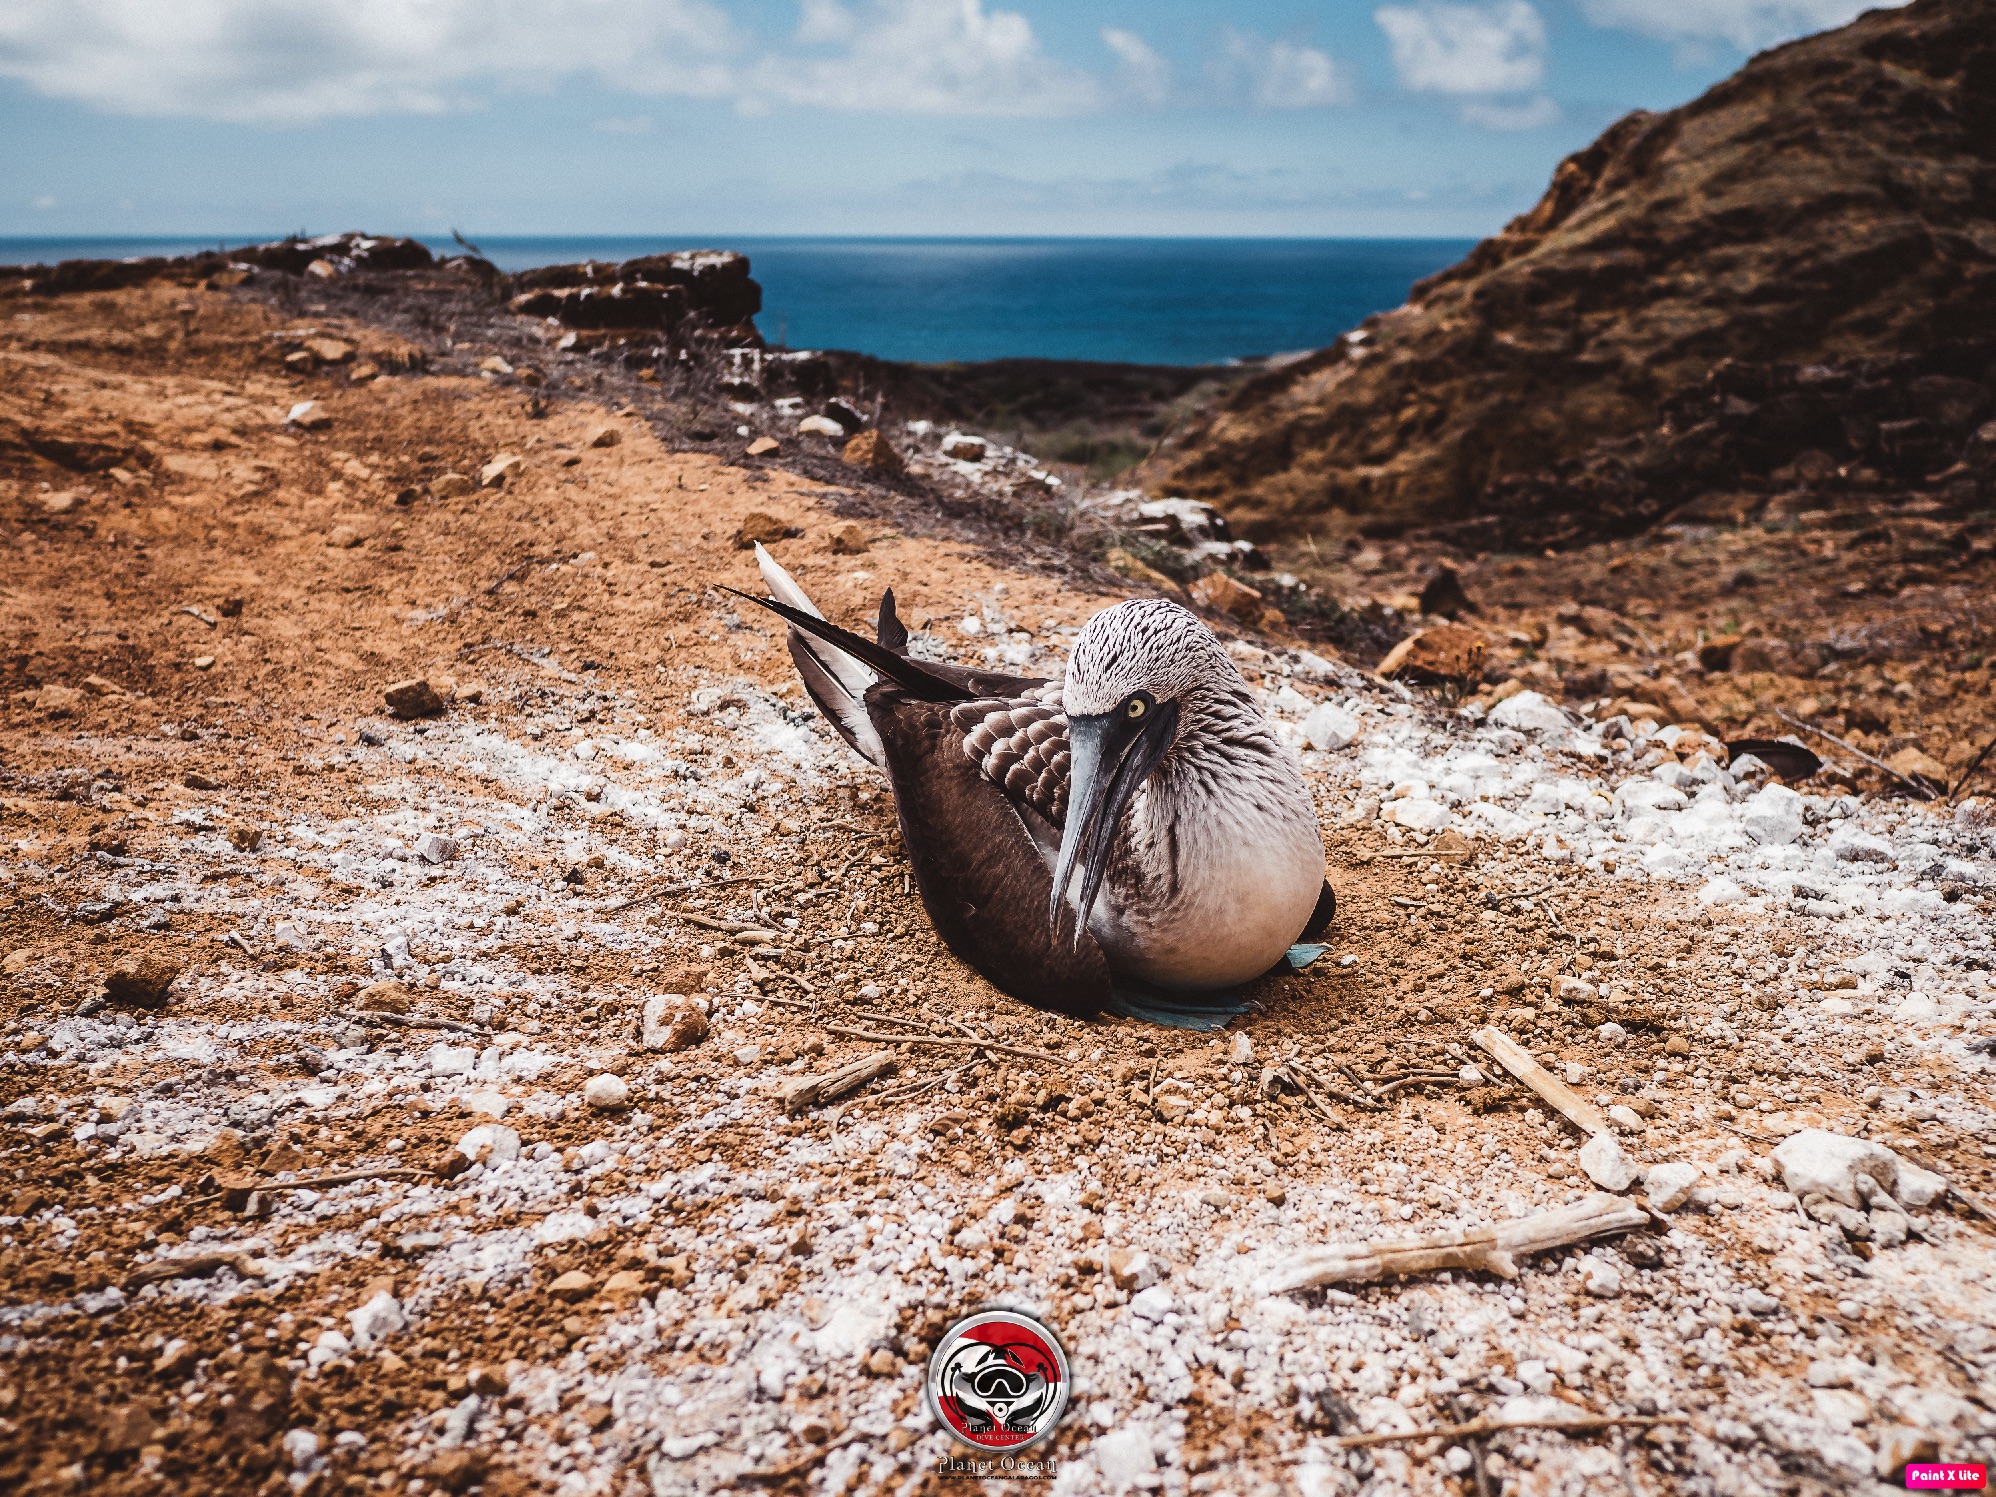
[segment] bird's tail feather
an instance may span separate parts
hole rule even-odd
[[[813,636],[793,623],[788,632],[789,649],[804,685],[825,716],[856,751],[876,766],[884,766],[884,749],[865,708],[864,693],[878,679],[875,673],[848,653]],[[797,612],[821,620],[825,617],[796,581],[759,543],[754,552],[764,583],[776,599]]]
[[[1118,977],[1104,1006],[1115,1014],[1153,1024],[1210,1033],[1223,1029],[1231,1020],[1251,1011],[1255,1006],[1236,989],[1207,992],[1171,992]]]

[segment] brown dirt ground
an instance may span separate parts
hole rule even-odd
[[[230,919],[182,914],[158,931],[67,916],[102,877],[97,855],[166,861],[191,834],[171,813],[200,807],[229,827],[335,817],[364,794],[364,775],[337,752],[380,715],[383,685],[410,676],[486,687],[486,701],[454,703],[450,721],[508,726],[556,704],[623,693],[662,735],[689,726],[687,694],[703,681],[739,677],[785,691],[791,667],[762,620],[722,628],[716,584],[755,589],[753,561],[730,543],[746,513],[766,510],[804,531],[774,549],[835,617],[862,620],[887,582],[910,621],[948,620],[1003,585],[1008,613],[1040,631],[1081,621],[1111,596],[1025,565],[1007,536],[919,537],[876,518],[864,557],[832,555],[826,533],[840,516],[915,503],[904,494],[671,449],[644,418],[577,399],[532,415],[522,390],[467,375],[391,375],[360,385],[283,366],[275,311],[231,293],[143,288],[58,301],[0,301],[0,408],[21,427],[129,455],[116,474],[76,471],[53,446],[10,451],[0,490],[4,670],[1,947],[54,985],[0,987],[0,1021],[13,1043],[86,996],[118,957],[153,950],[188,968],[187,991],[226,958]],[[264,1325],[332,1325],[378,1278],[409,1279],[394,1259],[355,1260],[214,1306],[178,1299],[136,1300],[104,1322],[73,1310],[35,1323],[0,1369],[0,1484],[20,1492],[276,1491],[283,1429],[383,1429],[456,1400],[485,1367],[571,1345],[607,1365],[606,1302],[556,1303],[544,1286],[566,1268],[636,1270],[652,1289],[688,1268],[658,1232],[542,1252],[533,1283],[494,1300],[475,1282],[432,1302],[397,1352],[302,1377]],[[1367,959],[1288,981],[1254,1041],[1386,1075],[1414,1060],[1459,1062],[1465,1032],[1559,970],[1650,972],[1669,951],[1701,964],[1685,899],[1626,887],[1588,895],[1596,925],[1571,938],[1543,908],[1493,926],[1476,918],[1488,870],[1387,859],[1378,828],[1337,833],[1342,941]],[[770,845],[730,844],[731,868],[783,901],[825,879],[862,890],[893,947],[856,974],[897,985],[873,1006],[908,1016],[940,1012],[1070,1056],[1099,1045],[1114,1076],[1081,1126],[1024,1107],[1012,1129],[946,1123],[931,1156],[937,1178],[976,1182],[1016,1155],[1037,1164],[1077,1146],[1111,1157],[1155,1127],[1141,1088],[1161,1070],[1205,1077],[1242,1103],[1255,1091],[1203,1038],[1121,1024],[1074,1026],[998,997],[947,956],[902,888],[891,816],[881,797],[850,790],[816,821]],[[58,1200],[82,1228],[65,1247],[23,1226],[0,1257],[7,1302],[54,1300],[125,1281],[134,1253],[234,1219],[205,1178],[235,1169],[340,1171],[400,1138],[419,1165],[439,1158],[468,1123],[464,1116],[397,1109],[231,1145],[104,1165],[60,1128],[6,1120],[0,1174],[14,1214]],[[1807,538],[1720,534],[1645,542],[1626,568],[1583,559],[1489,562],[1468,576],[1498,625],[1527,628],[1549,598],[1595,602],[1654,632],[1658,659],[1786,586],[1691,598],[1672,583],[1760,565],[1776,549],[1836,581],[1858,562],[1810,553]],[[1253,1137],[1124,1181],[1130,1193],[1201,1178],[1259,1148],[1297,1181],[1448,1140],[1505,1138],[1536,1159],[1541,1135],[1515,1092],[1493,1100],[1415,1088],[1382,1118],[1352,1115],[1331,1129],[1297,1107],[1265,1109]],[[638,991],[718,967],[682,931],[638,965],[564,944],[555,926],[569,868],[543,857],[513,869],[540,890],[506,950],[523,973],[553,974],[569,995],[545,1014],[552,1044],[616,1042]],[[1913,695],[1889,691],[1897,665],[1794,686],[1831,719],[1881,697],[1878,748],[1914,737],[1952,765],[1988,715],[1982,663],[1948,690],[1925,655],[1905,664]],[[1533,1047],[1646,1081],[1707,991],[1700,976],[1611,1053],[1579,1016],[1545,1010]],[[328,999],[224,998],[203,1017],[336,1023],[369,971],[340,955],[276,953],[259,964],[334,979]],[[1216,1460],[1271,1461],[1288,1438],[1266,1412],[1231,1411],[1226,1388],[1205,1382],[1191,1402],[1190,1443]],[[1830,1125],[1860,1126],[1883,1052],[1821,1072],[1801,1095]],[[824,1120],[751,1116],[704,1146],[728,1165],[753,1169],[776,1141],[828,1136]],[[149,1077],[55,1066],[0,1072],[0,1107],[28,1093],[143,1088]],[[1760,726],[1742,703],[1792,686],[1672,671],[1713,715]],[[319,1490],[397,1489],[412,1473],[379,1441],[365,1457],[315,1477]],[[669,854],[649,827],[606,816],[589,835],[690,876],[711,848]],[[846,1058],[870,1047],[779,1012],[765,1040],[776,1052]],[[440,501],[410,491],[511,451],[526,464],[506,485]],[[1947,617],[1948,646],[1985,637],[1953,593],[1892,599],[1894,618]],[[1989,1162],[1971,1140],[1926,1132],[1921,1147],[1937,1166],[1989,1190]],[[1615,664],[1628,640],[1576,634],[1516,655]],[[184,1338],[209,1371],[205,1401],[153,1366],[167,1340]],[[592,894],[644,894],[611,860],[573,873]],[[255,1044],[268,1077],[305,1075],[287,1040]],[[581,1143],[581,1121],[520,1122],[528,1142]],[[249,852],[207,874],[252,899],[258,886]],[[1754,1366],[1799,1373],[1798,1349],[1748,1340]],[[1871,607],[1819,586],[1823,629]],[[332,419],[322,432],[284,426],[285,411],[318,399]],[[535,1491],[542,1479],[500,1462],[485,1490]],[[678,1075],[724,1078],[734,1062],[695,1050]],[[1744,1086],[1758,1076],[1749,1054],[1705,1056]],[[1792,1312],[1834,1318],[1834,1291],[1817,1285]],[[1416,581],[1417,556],[1353,578]],[[1919,1340],[1875,1324],[1866,1333],[1917,1359]],[[911,1357],[955,1305],[906,1328]],[[1657,1445],[1645,1489],[1668,1488],[1671,1451]],[[464,1018],[443,993],[418,991],[419,1012]],[[477,1474],[443,1461],[428,1479],[462,1486]],[[1041,1249],[1001,1242],[992,1257],[1028,1264]],[[1685,1229],[1718,1242],[1730,1230],[1716,1217]],[[763,1291],[779,1298],[800,1280],[794,1265]],[[190,1067],[182,1086],[238,1081]],[[622,435],[614,447],[584,445],[606,423]],[[860,1164],[848,1183],[894,1184]],[[181,1197],[121,1210],[178,1185]],[[837,1422],[840,1391],[816,1393]]]

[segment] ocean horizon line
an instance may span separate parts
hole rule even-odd
[[[504,272],[586,260],[614,262],[675,250],[713,248],[745,253],[764,292],[757,326],[776,347],[842,349],[910,363],[967,363],[1011,359],[1192,366],[1248,362],[1325,346],[1372,314],[1403,304],[1415,282],[1460,260],[1478,241],[1467,238],[1358,236],[785,235],[777,236],[660,233],[636,235],[487,235],[465,237]],[[237,247],[287,237],[275,236],[0,236],[0,261],[22,264],[77,259],[134,259]],[[457,241],[418,235],[435,253],[453,252]]]

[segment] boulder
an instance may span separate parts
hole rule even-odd
[[[160,1008],[166,1004],[170,987],[181,974],[181,966],[163,957],[150,952],[122,958],[106,973],[104,997],[110,1002],[146,1008]]]
[[[905,471],[905,464],[883,433],[876,429],[868,429],[851,438],[841,451],[841,460],[847,465],[882,475],[897,475]]]

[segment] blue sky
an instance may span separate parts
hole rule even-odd
[[[1631,107],[1667,108],[1697,94],[1759,47],[1846,21],[1863,7],[1850,0],[1326,0],[363,0],[0,0],[0,235],[233,234],[352,228],[430,234],[915,234],[1477,235],[1534,201],[1556,161]]]

